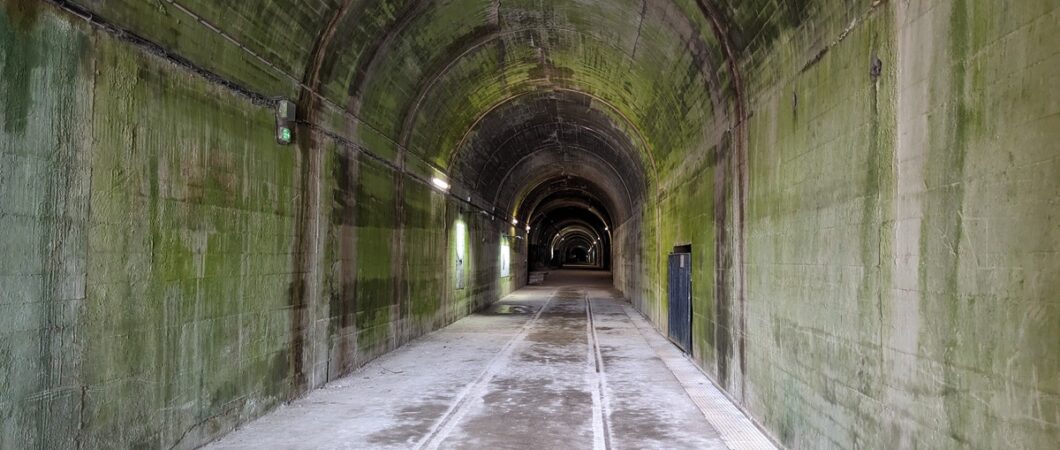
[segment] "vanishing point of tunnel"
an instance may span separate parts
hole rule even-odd
[[[79,449],[1056,449],[1060,442],[1060,0],[0,0],[0,449]]]

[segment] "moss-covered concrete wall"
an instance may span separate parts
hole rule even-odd
[[[1060,11],[1055,1],[923,0],[698,0],[597,2],[454,0],[334,0],[255,2],[66,1],[130,33],[121,39],[38,1],[4,0],[0,20],[2,121],[0,179],[0,283],[0,362],[2,445],[196,445],[417,335],[453,320],[523,283],[522,252],[512,255],[514,277],[499,280],[498,253],[516,229],[430,188],[423,181],[461,159],[479,124],[537,127],[550,124],[548,110],[526,110],[537,122],[486,116],[523,96],[552,96],[594,111],[580,128],[619,131],[624,171],[618,178],[644,181],[630,197],[628,217],[613,225],[615,284],[665,332],[667,254],[676,244],[693,246],[693,357],[757,420],[786,445],[799,448],[1052,447],[1060,440],[1058,274],[1060,173],[1057,33]],[[303,108],[296,146],[273,144],[271,97],[295,98]],[[464,289],[453,279],[458,228],[467,229]],[[164,50],[171,60],[150,55],[134,34]],[[495,192],[461,192],[479,201]],[[478,180],[450,180],[466,189]]]
[[[1059,208],[1060,190],[1060,106],[1055,73],[1060,69],[1060,53],[1054,42],[1060,27],[1060,8],[1051,1],[1007,2],[951,0],[947,1],[856,2],[833,8],[808,6],[801,21],[778,17],[774,36],[754,40],[740,63],[748,118],[730,137],[719,133],[683,151],[689,172],[662,171],[660,194],[648,203],[628,242],[638,242],[645,280],[619,268],[619,284],[664,331],[666,326],[665,260],[656,260],[675,244],[693,244],[694,356],[737,401],[784,445],[799,448],[1054,448],[1060,440],[1060,308]],[[662,219],[649,220],[655,207]]]
[[[464,316],[524,282],[525,269],[514,263],[511,277],[501,279],[497,270],[503,220],[492,221],[350,142],[299,128],[297,145],[276,145],[273,106],[261,98],[249,97],[43,3],[10,1],[0,4],[0,225],[0,438],[0,448],[193,448],[414,338]],[[466,284],[458,290],[453,272],[455,222],[465,223]],[[519,245],[512,245],[512,262],[522,261]]]

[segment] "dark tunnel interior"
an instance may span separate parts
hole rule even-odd
[[[453,165],[457,178],[463,180],[473,193],[492,193],[492,198],[483,199],[509,213],[527,232],[527,271],[569,267],[610,269],[613,251],[610,230],[614,225],[624,223],[640,206],[647,188],[647,176],[633,138],[590,96],[572,90],[558,89],[551,92],[526,94],[509,99],[475,120],[473,127],[457,146]]]
[[[699,424],[706,420],[683,387],[717,386],[716,397],[788,448],[1059,448],[1060,436],[1060,66],[1060,0],[0,0],[0,448],[197,448],[325,389],[410,346],[475,335],[501,359],[523,343],[511,366],[533,361],[557,406],[579,400],[579,433],[552,432],[521,422],[526,433],[606,448],[603,400],[607,382],[643,404],[668,406],[651,389],[669,382]],[[400,405],[370,384],[359,384],[379,408],[394,408],[388,427],[409,432],[378,446],[412,446],[435,431],[468,425],[446,412],[483,404],[487,394],[465,401],[462,392],[484,393],[496,369],[447,369],[446,362],[493,363],[475,346],[457,358],[426,351],[436,364],[379,372],[375,382],[422,374],[471,378],[448,396]],[[636,438],[643,418],[670,428],[668,411],[648,417],[629,407],[614,414]],[[704,383],[680,383],[666,362],[683,361]],[[491,398],[503,410],[508,396],[537,394],[515,384]],[[552,358],[549,338],[565,337],[570,358]],[[669,448],[667,441],[629,440],[627,448]],[[631,361],[656,364],[657,371],[616,370]],[[493,320],[497,340],[473,328]],[[534,321],[558,326],[556,333],[529,329]],[[567,363],[569,376],[549,377],[552,368]],[[659,357],[663,345],[678,357]]]

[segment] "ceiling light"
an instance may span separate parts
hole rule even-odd
[[[444,180],[437,177],[432,177],[431,183],[437,188],[443,191],[448,191],[450,187],[449,183]]]

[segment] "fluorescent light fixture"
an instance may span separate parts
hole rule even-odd
[[[437,188],[443,191],[448,191],[450,187],[449,183],[442,179],[437,177],[432,177],[431,183]]]
[[[513,224],[511,225],[518,225],[518,223],[519,223],[517,219],[513,218],[511,223]]]

